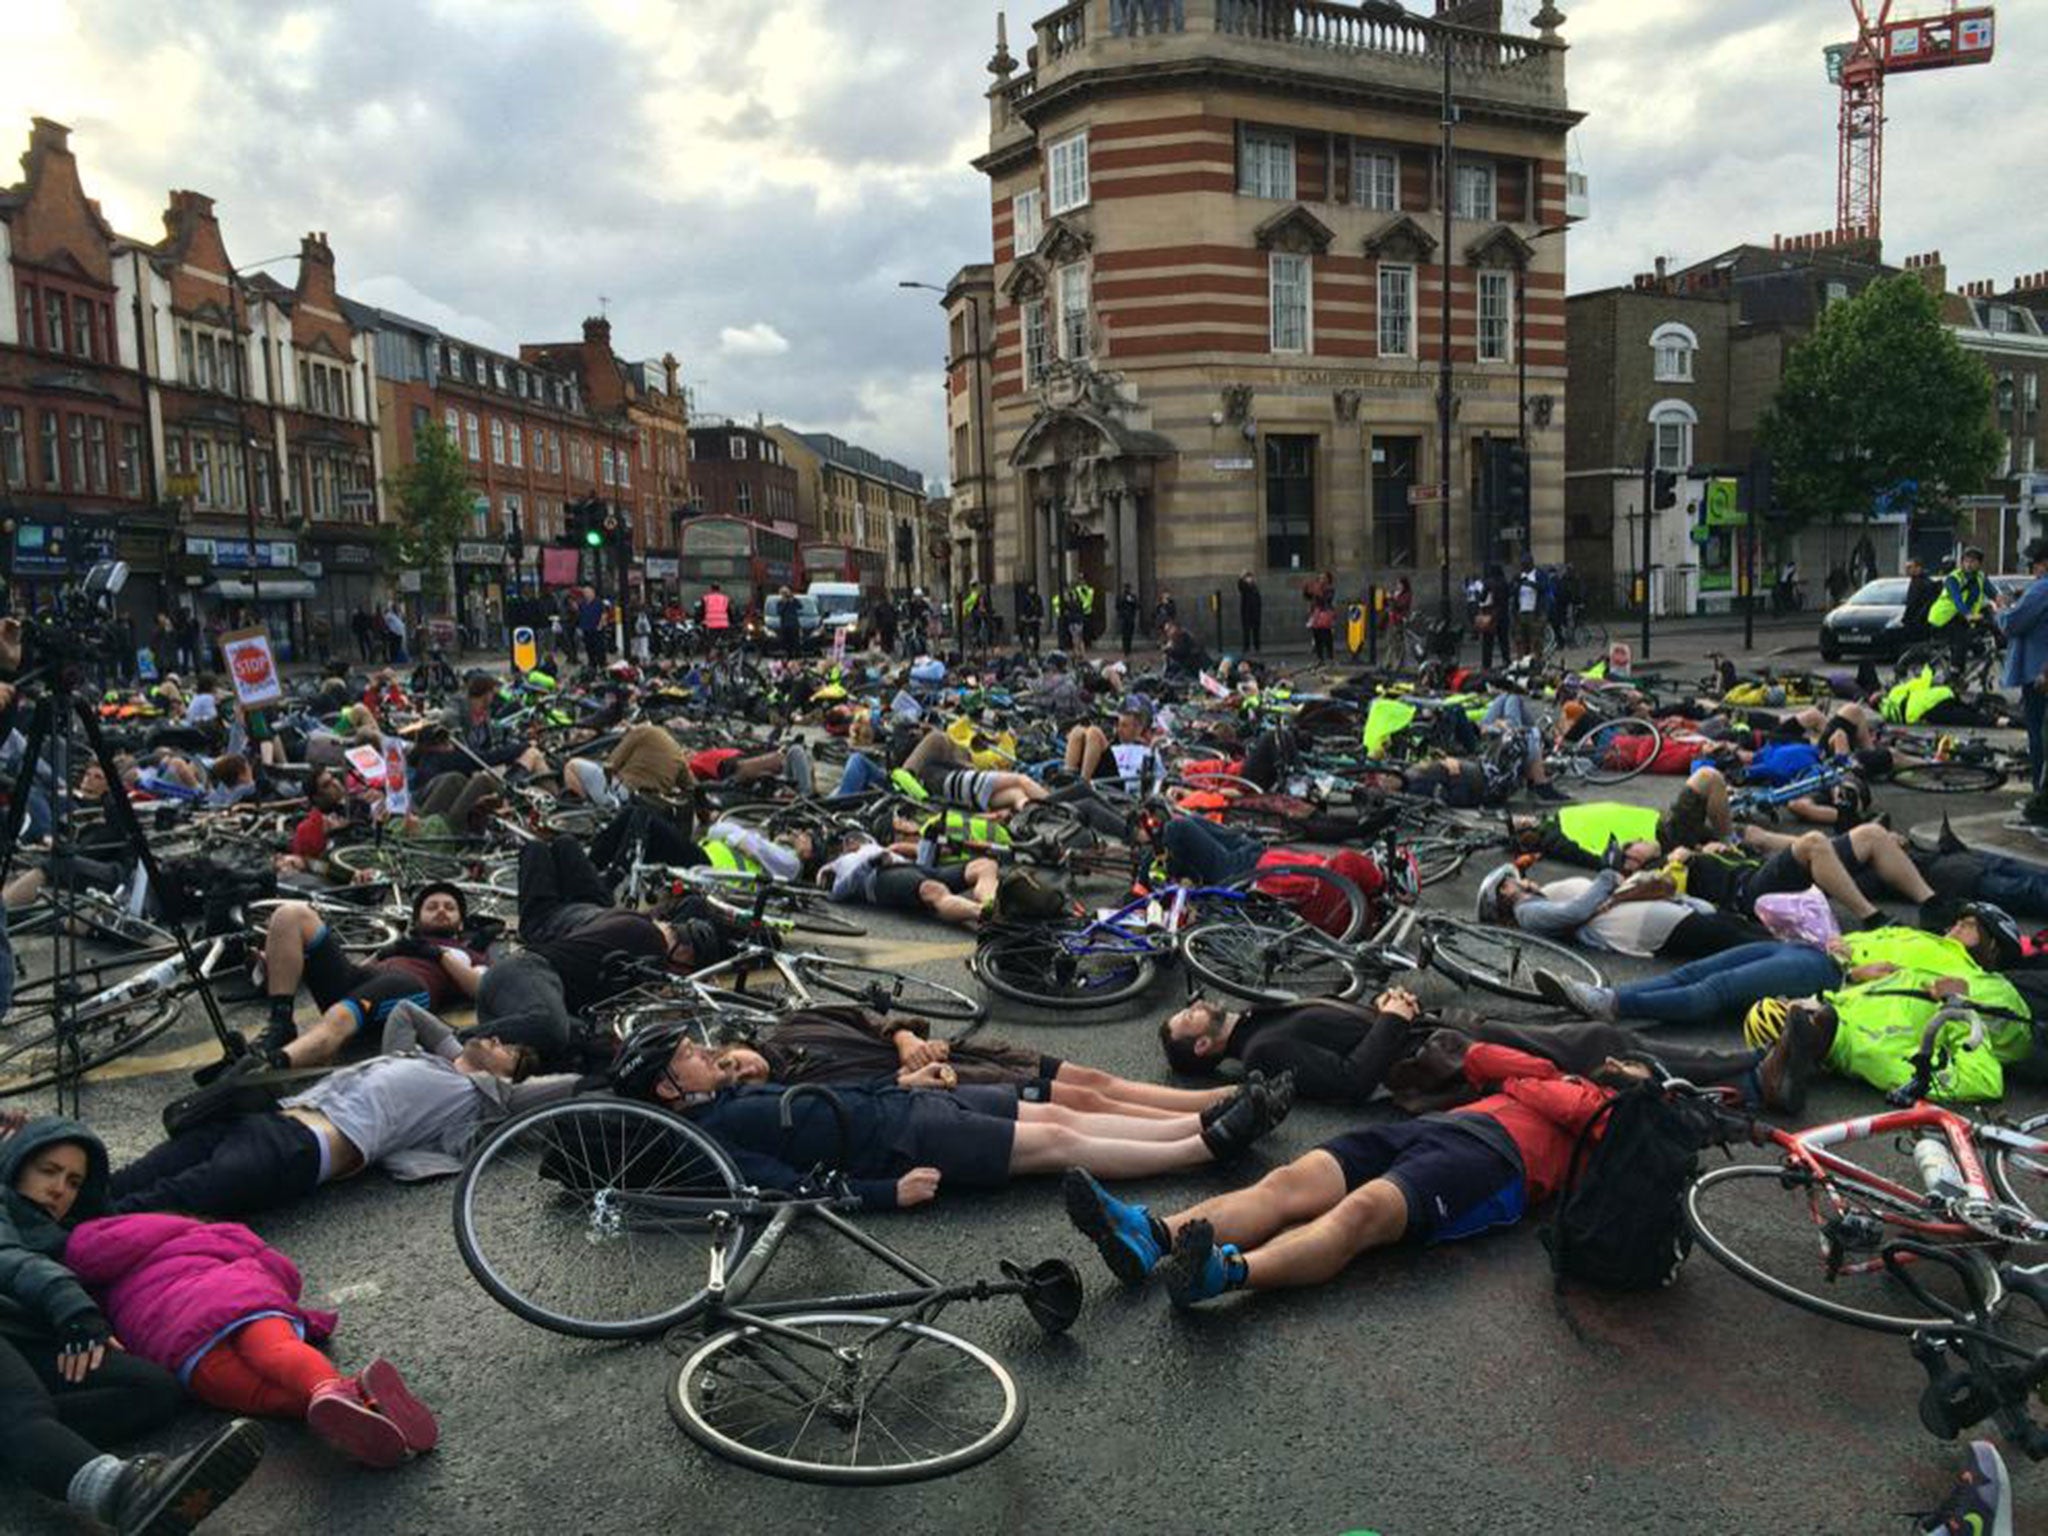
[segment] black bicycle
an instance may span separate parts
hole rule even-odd
[[[1049,1336],[1066,1331],[1079,1313],[1083,1289],[1071,1264],[1052,1258],[1027,1269],[1004,1261],[998,1278],[950,1285],[857,1227],[846,1215],[860,1205],[839,1174],[818,1169],[793,1193],[751,1189],[723,1149],[686,1120],[654,1106],[622,1099],[584,1098],[546,1106],[501,1125],[475,1150],[457,1186],[454,1229],[464,1262],[491,1297],[528,1322],[579,1338],[635,1338],[666,1332],[681,1359],[668,1384],[668,1406],[681,1427],[704,1448],[757,1472],[804,1481],[865,1486],[945,1477],[992,1457],[1019,1434],[1027,1412],[1023,1392],[1005,1365],[985,1349],[936,1326],[953,1303],[1016,1295]],[[747,1300],[800,1222],[820,1223],[902,1278],[896,1289],[754,1302]],[[827,1088],[803,1084],[782,1096],[783,1123],[804,1094],[822,1096],[846,1131],[844,1112]],[[696,1289],[678,1276],[703,1274]]]

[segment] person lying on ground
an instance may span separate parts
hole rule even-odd
[[[853,833],[846,839],[838,856],[820,865],[815,879],[834,902],[867,904],[886,910],[914,913],[921,911],[949,924],[972,927],[991,909],[1000,878],[1000,865],[987,857],[928,866],[860,833]]]
[[[537,1053],[488,1038],[459,1043],[452,1028],[409,1001],[392,1009],[383,1029],[381,1053],[276,1101],[274,1108],[245,1108],[272,1088],[258,1073],[223,1076],[166,1109],[167,1139],[111,1176],[110,1208],[116,1215],[163,1210],[230,1219],[292,1204],[320,1188],[377,1166],[404,1182],[458,1173],[475,1135],[498,1120],[573,1093],[577,1079],[569,1075],[534,1077]]]
[[[904,1086],[962,1087],[1002,1086],[1016,1089],[1024,1098],[1082,1112],[1165,1118],[1217,1111],[1234,1097],[1233,1088],[1185,1089],[1136,1081],[981,1035],[957,1042],[931,1038],[927,1021],[902,1015],[883,1015],[849,1005],[802,1009],[763,1026],[747,1040],[714,1047],[714,1061],[737,1083],[898,1083]]]
[[[63,1260],[99,1306],[127,1352],[173,1373],[201,1403],[230,1414],[301,1421],[318,1437],[361,1465],[391,1468],[438,1443],[436,1418],[414,1397],[396,1368],[379,1358],[358,1374],[346,1375],[320,1347],[336,1329],[336,1315],[301,1305],[302,1280],[296,1265],[240,1224],[153,1213],[95,1218],[73,1228]]]
[[[1650,1039],[1610,1023],[1543,1023],[1490,1019],[1457,1008],[1426,1012],[1410,990],[1393,986],[1368,1002],[1324,997],[1233,1012],[1208,999],[1196,999],[1161,1022],[1161,1043],[1169,1068],[1180,1076],[1208,1078],[1233,1062],[1249,1075],[1290,1073],[1300,1098],[1355,1107],[1369,1102],[1385,1087],[1399,1106],[1412,1112],[1443,1107],[1446,1071],[1455,1072],[1472,1042],[1507,1046],[1549,1060],[1567,1072],[1591,1072],[1608,1058],[1637,1059],[1653,1055],[1669,1074],[1697,1083],[1738,1087],[1747,1102],[1793,1114],[1803,1106],[1806,1064],[1764,1049],[1710,1050]]]
[[[1113,1197],[1082,1169],[1069,1172],[1063,1187],[1070,1221],[1097,1246],[1113,1275],[1134,1286],[1157,1273],[1174,1305],[1184,1308],[1234,1290],[1312,1286],[1331,1280],[1362,1252],[1399,1243],[1429,1246],[1513,1224],[1561,1186],[1580,1133],[1619,1087],[1649,1079],[1648,1067],[1609,1059],[1590,1078],[1567,1075],[1551,1062],[1503,1046],[1479,1044],[1466,1051],[1463,1070],[1473,1087],[1492,1092],[1445,1114],[1370,1126],[1342,1134],[1249,1186],[1164,1217]]]
[[[1528,879],[1510,862],[1493,869],[1481,882],[1475,909],[1479,922],[1504,924],[1546,938],[1601,951],[1643,957],[1695,958],[1766,938],[1766,932],[1755,920],[1722,912],[1697,897],[1678,894],[1671,877],[1648,869],[1626,877],[1612,869],[1542,884]]]
[[[689,1036],[687,1025],[654,1026],[627,1041],[608,1077],[619,1094],[661,1104],[683,1115],[721,1144],[750,1179],[768,1188],[794,1189],[812,1167],[834,1166],[868,1209],[906,1208],[932,1199],[940,1190],[1004,1188],[1011,1178],[1082,1165],[1109,1179],[1143,1177],[1235,1159],[1283,1120],[1292,1101],[1285,1084],[1247,1086],[1214,1114],[1090,1113],[1021,1100],[1015,1088],[968,1086],[944,1093],[896,1086],[839,1086],[830,1090],[840,1109],[816,1096],[802,1096],[785,1107],[782,1087],[736,1084],[732,1067]]]
[[[414,894],[411,931],[376,951],[366,962],[351,959],[313,905],[291,900],[278,905],[269,918],[262,953],[270,1020],[251,1050],[251,1067],[294,1068],[324,1065],[339,1059],[354,1040],[374,1038],[400,1002],[412,1002],[432,1013],[474,995],[476,970],[484,964],[484,952],[467,941],[467,900],[457,886],[442,881],[424,886]],[[302,1031],[295,1021],[296,996],[303,984],[320,1010],[318,1019]]]
[[[1744,853],[1716,843],[1697,850],[1677,849],[1663,862],[1661,873],[1686,894],[1738,915],[1753,915],[1758,899],[1815,888],[1848,913],[1853,926],[1886,926],[1890,920],[1872,897],[1902,898],[1919,906],[1936,894],[1917,868],[1899,837],[1871,822],[1844,833],[1808,832],[1788,835],[1754,827],[1743,829]]]
[[[1218,826],[1199,816],[1176,816],[1168,821],[1160,837],[1167,877],[1200,886],[1221,887],[1249,877],[1259,869],[1289,866],[1321,866],[1356,885],[1367,904],[1367,923],[1371,923],[1389,880],[1376,859],[1351,848],[1332,854],[1274,846],[1252,834]],[[1276,878],[1271,893],[1289,901],[1306,921],[1327,933],[1339,933],[1350,915],[1342,893],[1321,882],[1301,881],[1290,891],[1284,876]]]
[[[260,1461],[264,1441],[258,1426],[236,1419],[181,1456],[119,1458],[105,1448],[154,1433],[177,1416],[183,1397],[176,1378],[160,1366],[128,1352],[96,1302],[61,1260],[72,1228],[106,1210],[109,1162],[99,1138],[75,1120],[43,1119],[0,1127],[0,1468],[45,1499],[66,1504],[98,1527],[131,1536],[149,1532],[189,1530],[236,1491]],[[173,1509],[185,1517],[169,1524]]]

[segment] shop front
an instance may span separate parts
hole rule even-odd
[[[268,630],[275,654],[283,661],[301,660],[312,654],[306,642],[304,604],[318,595],[319,585],[301,569],[297,539],[262,537],[252,547],[245,534],[186,534],[185,552],[200,583],[195,594],[201,618],[211,633],[260,623]]]
[[[468,649],[496,648],[501,641],[505,607],[508,564],[506,546],[499,540],[466,540],[456,543],[453,553],[455,580],[455,613]]]
[[[375,618],[380,614],[384,598],[378,551],[360,529],[324,533],[317,529],[310,532],[299,572],[313,581],[317,592],[306,601],[306,622],[314,660],[324,660],[323,645],[329,656],[356,658],[358,653],[351,620],[360,609]]]

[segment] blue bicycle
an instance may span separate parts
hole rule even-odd
[[[990,994],[1057,1013],[1107,1009],[1137,998],[1150,987],[1164,963],[1180,956],[1190,935],[1228,928],[1256,938],[1271,967],[1301,996],[1351,995],[1362,983],[1353,964],[1353,943],[1366,923],[1368,902],[1355,882],[1320,865],[1273,865],[1219,887],[1177,883],[1135,895],[1118,908],[1057,922],[989,924],[983,930],[969,968]]]

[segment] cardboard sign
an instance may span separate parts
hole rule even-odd
[[[534,629],[523,625],[513,629],[511,663],[516,672],[532,671],[538,664],[537,638]]]
[[[402,818],[410,812],[410,799],[406,768],[406,745],[397,737],[387,737],[384,742],[383,755],[383,773],[385,788],[384,808],[388,815]]]
[[[267,631],[259,626],[251,629],[224,633],[220,638],[220,646],[227,663],[239,703],[247,709],[279,702],[284,694]]]
[[[385,770],[385,755],[378,747],[363,745],[349,748],[345,753],[345,759],[361,780],[368,785],[380,785],[384,782]]]

